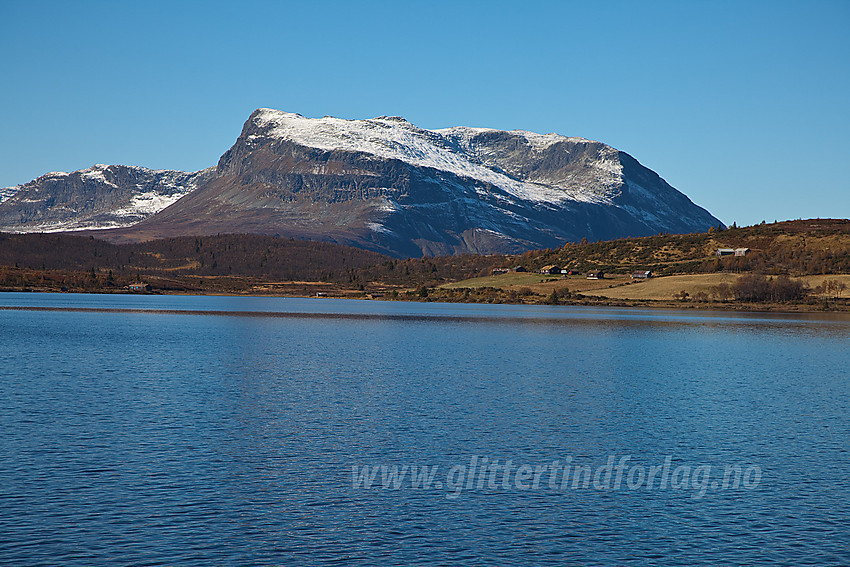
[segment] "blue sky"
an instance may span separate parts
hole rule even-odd
[[[850,217],[850,1],[748,2],[201,2],[48,2],[0,0],[0,187],[26,182],[48,171],[71,171],[102,162],[194,171],[214,164],[235,140],[249,114],[257,107],[270,107],[315,117],[365,118],[398,114],[426,129],[462,125],[551,132],[600,140],[632,155],[726,223],[750,224],[803,217]]]

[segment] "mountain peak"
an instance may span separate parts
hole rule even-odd
[[[0,192],[0,230],[22,232],[124,227],[110,235],[130,238],[227,233],[275,234],[344,243],[396,255],[515,252],[560,246],[566,241],[706,230],[720,222],[625,153],[597,141],[551,133],[458,126],[440,129],[423,129],[396,115],[354,120],[326,116],[317,118],[261,107],[251,114],[235,144],[220,158],[217,167],[191,174],[100,163],[76,172],[45,175],[30,183]]]

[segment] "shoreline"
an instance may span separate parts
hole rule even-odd
[[[370,298],[370,292],[341,289],[324,296],[297,294],[283,294],[158,290],[154,292],[130,292],[122,290],[75,290],[63,291],[52,289],[15,289],[3,288],[0,293],[91,295],[152,296],[234,297],[278,298],[285,299],[333,299],[411,303],[470,304],[495,305],[529,305],[560,307],[579,307],[662,310],[716,312],[797,314],[802,313],[850,313],[850,302],[841,299],[814,303],[756,303],[685,300],[636,300],[620,301],[602,297],[564,300],[554,304],[544,301],[512,301],[502,298],[491,301],[453,301],[445,297],[420,297],[410,292],[393,297],[385,295]],[[12,306],[0,306],[0,310],[20,309]]]

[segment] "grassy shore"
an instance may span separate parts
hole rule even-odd
[[[747,311],[780,311],[791,312],[850,311],[850,293],[847,289],[825,293],[809,293],[804,299],[788,302],[746,302],[714,298],[711,292],[720,284],[733,285],[740,275],[724,273],[679,275],[633,280],[624,275],[614,275],[601,280],[589,280],[582,276],[551,276],[529,273],[509,273],[501,275],[472,278],[435,287],[414,287],[373,282],[356,288],[337,283],[309,281],[268,280],[242,277],[209,277],[188,276],[173,278],[148,278],[153,294],[283,297],[316,297],[435,302],[571,305],[649,308],[704,309]],[[44,277],[36,285],[0,287],[1,291],[101,293],[135,293],[114,282],[93,279],[80,286],[60,287],[53,278]],[[850,288],[850,274],[808,276],[795,278],[812,290],[826,281],[843,282]]]
[[[634,280],[627,275],[617,274],[608,276],[600,280],[589,280],[582,276],[570,276],[566,277],[524,273],[508,273],[506,274],[475,278],[448,284],[441,287],[447,290],[492,288],[508,291],[520,291],[526,288],[539,295],[550,295],[553,291],[596,296],[613,299],[649,301],[667,301],[681,298],[684,291],[688,297],[695,298],[711,295],[713,290],[720,284],[733,285],[741,275],[730,273],[689,274],[649,278],[645,280]],[[816,299],[850,299],[850,275],[846,274],[802,276],[790,279],[802,282],[805,287],[815,289],[826,281],[837,281],[845,284],[848,288],[834,293],[816,295]]]

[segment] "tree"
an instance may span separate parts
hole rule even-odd
[[[831,280],[826,280],[816,287],[814,291],[817,293],[827,295],[833,293],[836,300],[839,297],[843,291],[847,289],[847,285],[845,283],[838,280]]]
[[[792,280],[785,275],[770,279],[763,275],[757,274],[749,274],[740,277],[732,286],[733,295],[738,301],[757,302],[771,301],[784,302],[799,299],[806,295],[808,289],[798,280]]]
[[[802,298],[805,294],[805,287],[799,280],[791,280],[787,275],[783,275],[769,281],[770,291],[770,296],[771,300],[781,302],[791,301]]]

